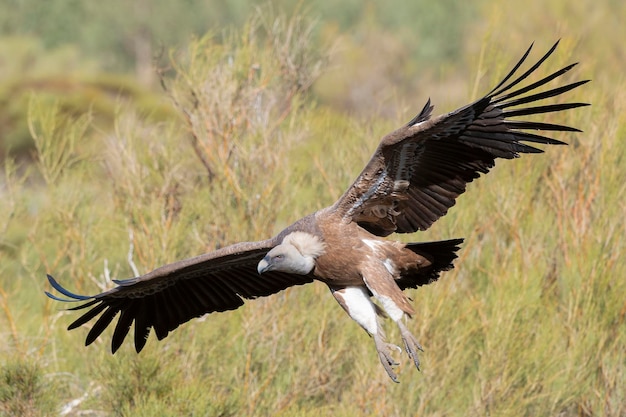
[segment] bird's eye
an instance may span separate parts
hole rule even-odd
[[[274,260],[281,260],[285,257],[284,256],[283,254],[279,254],[274,256]]]

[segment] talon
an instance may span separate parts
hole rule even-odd
[[[392,349],[397,350],[401,352],[401,348],[396,345],[384,342],[380,335],[373,335],[375,344],[381,363],[391,379],[395,382],[399,383],[397,376],[394,371],[392,367],[399,365],[391,356],[389,351]]]
[[[401,353],[402,353],[402,348],[400,346],[393,344],[388,343],[389,347],[394,349]]]
[[[420,370],[420,363],[417,351],[424,351],[421,345],[417,341],[415,337],[413,336],[402,322],[396,322],[398,324],[405,347],[405,349],[408,355],[413,361],[419,372]]]

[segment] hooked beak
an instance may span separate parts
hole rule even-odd
[[[269,262],[269,258],[266,256],[260,261],[257,267],[257,270],[259,274],[261,274],[269,270],[271,266]]]

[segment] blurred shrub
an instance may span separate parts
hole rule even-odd
[[[3,139],[0,143],[0,159],[9,154],[22,158],[32,156],[33,143],[27,125],[27,112],[30,97],[34,94],[57,102],[62,114],[75,117],[89,111],[94,119],[93,126],[105,131],[111,129],[115,115],[115,109],[123,102],[129,103],[148,119],[159,120],[170,118],[174,115],[173,108],[160,96],[140,86],[130,76],[102,73],[95,62],[84,59],[76,48],[67,46],[49,50],[45,49],[40,41],[34,38],[3,38],[0,44],[0,135]]]
[[[251,19],[240,33],[233,32],[218,43],[214,37],[207,36],[191,43],[186,53],[173,57],[173,66],[177,74],[173,81],[163,80],[167,90],[186,119],[190,142],[196,155],[203,165],[209,186],[207,198],[215,219],[238,218],[238,223],[229,222],[229,234],[239,236],[239,227],[252,239],[271,233],[285,201],[283,189],[288,180],[287,172],[283,169],[291,148],[303,139],[304,131],[298,121],[306,111],[303,104],[310,88],[321,72],[325,57],[315,48],[312,21],[299,16],[289,17],[264,10]]]
[[[5,362],[0,365],[0,416],[16,416],[24,417],[47,416],[56,414],[56,389],[53,381],[47,379],[40,365],[31,361],[20,359]]]

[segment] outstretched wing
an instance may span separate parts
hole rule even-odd
[[[70,325],[68,330],[76,328],[98,317],[86,338],[86,345],[91,344],[111,323],[118,313],[120,313],[112,338],[111,350],[114,354],[122,343],[134,321],[135,325],[134,343],[137,352],[142,351],[152,327],[159,340],[165,338],[169,332],[193,318],[209,313],[236,309],[243,304],[243,298],[248,299],[270,295],[291,286],[312,282],[312,277],[278,272],[268,272],[259,276],[256,265],[277,242],[275,238],[263,241],[240,243],[203,255],[163,266],[147,274],[127,280],[114,280],[118,287],[94,296],[75,295],[64,288],[48,274],[49,283],[59,292],[70,299],[63,299],[46,292],[49,297],[61,301],[88,301],[69,310],[89,309]]]
[[[512,78],[531,52],[532,45],[505,78],[484,97],[453,112],[431,119],[432,107],[429,100],[423,110],[406,125],[384,137],[370,161],[357,179],[333,207],[345,219],[354,221],[372,233],[383,236],[393,233],[410,233],[428,228],[454,205],[457,197],[465,191],[466,185],[493,167],[496,158],[514,159],[521,153],[538,153],[543,151],[522,142],[546,144],[565,144],[560,141],[544,136],[543,132],[533,133],[527,131],[580,131],[569,126],[513,119],[517,117],[556,112],[588,105],[584,103],[560,103],[534,106],[535,102],[560,95],[590,81],[580,81],[542,91],[536,90],[571,70],[576,64],[569,65],[539,80],[522,87],[517,85],[529,77],[556,49],[558,41],[540,60],[516,78]]]

